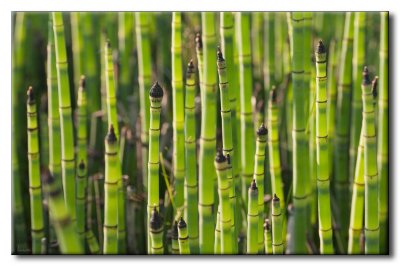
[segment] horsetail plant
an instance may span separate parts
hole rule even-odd
[[[232,168],[228,168],[228,163],[226,158],[222,152],[218,150],[215,160],[215,167],[217,172],[218,180],[219,207],[219,222],[217,218],[217,223],[219,224],[221,244],[220,253],[223,254],[232,254],[233,243],[232,232],[231,228],[232,210],[231,204],[229,196],[231,189],[232,181],[228,179],[229,172]]]
[[[253,179],[248,190],[248,202],[247,221],[248,225],[247,226],[247,254],[258,254],[258,224],[259,220],[258,203],[258,190],[255,179]]]
[[[172,80],[173,108],[173,131],[174,163],[173,167],[175,180],[175,191],[174,200],[177,211],[183,207],[184,199],[184,177],[185,173],[184,138],[184,100],[183,85],[182,60],[181,27],[182,29],[181,20],[181,16],[180,12],[174,12],[172,20]]]
[[[105,140],[105,170],[104,193],[104,225],[103,227],[104,233],[103,254],[118,254],[118,217],[119,219],[118,210],[118,184],[120,177],[119,175],[120,171],[120,167],[118,153],[118,143],[113,125],[111,124]]]
[[[236,198],[236,194],[235,187],[236,183],[234,177],[234,170],[232,170],[236,168],[235,158],[236,158],[233,147],[233,138],[232,121],[230,101],[230,96],[229,83],[227,77],[227,69],[225,60],[223,57],[222,51],[218,47],[217,58],[217,63],[219,79],[220,96],[221,106],[222,133],[223,153],[225,156],[229,156],[229,160],[227,166],[227,176],[229,184],[229,199],[231,207],[231,230],[233,234],[234,239],[237,239],[237,236],[235,228]],[[233,243],[233,248],[232,252],[236,251],[236,245],[237,244]],[[234,162],[232,167],[231,162]]]
[[[107,108],[107,116],[108,126],[113,125],[116,136],[118,140],[120,136],[119,133],[119,129],[117,112],[116,103],[117,102],[115,86],[114,71],[113,58],[111,45],[109,40],[107,40],[105,46],[104,52],[105,60],[105,76],[106,86]]]
[[[371,84],[367,67],[365,67],[363,73],[362,89],[363,111],[363,123],[364,121],[363,135],[365,148],[364,149],[364,170],[365,192],[365,254],[379,254],[379,192],[378,177],[376,147],[375,113],[375,108],[373,102],[373,96]]]
[[[380,229],[381,253],[388,253],[388,248],[387,244],[388,240],[388,229],[387,225],[388,217],[388,133],[388,75],[388,12],[380,12],[380,49],[379,72],[380,80],[379,84],[378,115],[378,136],[377,134],[378,152],[377,156],[379,179],[379,205]]]
[[[65,38],[62,12],[53,12],[52,15],[54,35],[56,58],[56,63],[58,86],[58,96],[60,117],[61,133],[61,142],[62,146],[61,153],[61,160],[62,176],[65,202],[69,213],[70,213],[72,222],[75,223],[76,219],[75,198],[75,168],[74,143],[72,116],[70,93],[70,87],[68,75],[68,66],[66,50]]]
[[[68,210],[66,207],[62,192],[62,188],[61,183],[54,178],[49,171],[45,170],[43,174],[44,186],[44,191],[49,197],[49,208],[51,220],[54,226],[55,231],[57,236],[57,241],[59,245],[62,254],[83,254],[84,250],[79,239],[76,229],[75,225],[72,221]]]
[[[354,15],[351,11],[346,14],[345,28],[340,59],[337,103],[335,133],[334,174],[334,187],[335,195],[339,204],[341,207],[338,215],[339,231],[343,242],[347,237],[349,205],[350,200],[349,199],[349,145],[350,123],[350,109],[351,99],[352,77],[352,64],[353,36],[354,26],[353,19]]]
[[[178,224],[178,230],[179,248],[179,253],[182,255],[189,255],[190,253],[190,251],[188,237],[187,225],[183,218],[181,217]]]
[[[199,254],[199,246],[198,241],[199,233],[198,216],[199,218],[198,209],[198,189],[196,165],[196,132],[195,109],[195,88],[196,84],[195,77],[195,67],[192,60],[188,63],[186,78],[185,101],[185,162],[186,160],[185,175],[185,205],[187,209],[184,213],[187,222],[190,251],[191,254]]]
[[[239,49],[240,81],[240,110],[241,138],[240,142],[242,147],[241,151],[242,181],[242,196],[247,204],[247,189],[250,185],[253,176],[254,158],[254,136],[253,115],[251,103],[251,99],[253,87],[252,76],[251,61],[250,14],[246,13],[237,13],[237,21],[238,25],[236,34],[238,34],[240,42],[239,43]]]
[[[147,206],[149,226],[149,236],[151,233],[151,222],[150,218],[151,209],[155,209],[159,208],[159,147],[160,127],[160,123],[161,103],[163,96],[163,90],[157,81],[151,88],[149,93],[150,103],[150,113],[149,136],[149,148],[148,171],[149,175],[148,182],[148,191]],[[148,250],[148,253],[152,252],[153,248],[152,246],[152,250]],[[152,215],[156,215],[153,210]],[[158,215],[158,211],[156,209],[157,215]]]
[[[171,252],[174,256],[175,255],[179,254],[179,237],[178,226],[178,222],[176,221],[174,221],[172,227],[171,245]]]
[[[274,196],[272,200],[272,246],[273,254],[283,254],[284,252],[283,234],[282,233],[283,223],[282,214],[280,206],[280,199],[274,193]]]
[[[149,223],[149,227],[151,239],[151,253],[149,254],[156,254],[160,255],[164,253],[163,238],[163,222],[162,218],[157,210],[157,207],[154,206],[152,210]]]
[[[265,254],[273,254],[272,244],[272,240],[271,225],[269,221],[269,219],[265,219],[264,225],[264,248]]]
[[[304,22],[304,18],[302,12],[294,12],[290,15],[292,26],[291,34],[292,36],[292,71],[293,93],[293,129],[292,133],[293,143],[293,195],[294,217],[293,250],[289,250],[290,253],[301,254],[306,253],[306,238],[307,224],[306,220],[308,199],[307,191],[305,183],[307,182],[307,163],[304,155],[308,153],[307,145],[306,126],[306,113],[307,108],[306,89],[303,84],[304,78],[303,50],[304,46],[303,26]]]
[[[264,169],[265,161],[265,156],[268,131],[264,124],[262,124],[257,131],[256,147],[254,171],[254,179],[256,180],[258,191],[258,219],[259,217],[258,224],[258,241],[257,239],[259,253],[262,253],[264,246],[263,230],[264,214],[264,179],[265,173]]]
[[[318,214],[319,226],[320,248],[320,254],[333,254],[332,231],[331,220],[330,187],[330,179],[328,165],[328,151],[327,108],[327,92],[326,51],[323,43],[320,39],[315,53],[316,63],[316,132],[317,158],[317,178],[318,200]]]
[[[27,123],[28,145],[29,176],[29,190],[30,198],[31,220],[32,253],[33,254],[41,254],[41,241],[44,236],[44,221],[42,201],[42,191],[40,173],[40,163],[39,140],[37,116],[37,110],[34,92],[32,87],[29,87],[27,93]]]
[[[77,186],[76,191],[76,200],[77,222],[77,230],[80,241],[82,246],[85,247],[86,233],[85,227],[86,223],[86,211],[85,213],[86,205],[85,207],[86,200],[87,178],[87,172],[85,163],[83,159],[79,163],[77,170],[77,177],[76,182]]]
[[[215,191],[216,185],[215,179],[216,175],[214,165],[212,162],[216,144],[216,99],[215,94],[216,78],[215,49],[215,17],[214,13],[208,12],[202,12],[202,40],[204,43],[203,57],[204,67],[198,71],[203,71],[203,81],[200,87],[202,103],[200,148],[199,155],[199,214],[200,252],[203,254],[210,254],[213,252],[214,235],[214,201],[215,195],[210,191]]]

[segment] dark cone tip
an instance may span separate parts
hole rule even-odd
[[[150,226],[153,230],[157,230],[157,229],[161,228],[162,224],[162,220],[160,215],[156,208],[157,207],[154,207],[151,214],[150,221]]]
[[[183,229],[181,228],[186,228],[187,226],[186,222],[184,221],[183,217],[181,217],[178,223],[178,228]]]
[[[326,53],[326,50],[324,45],[322,41],[323,40],[319,40],[317,47],[316,53],[317,52],[319,54]]]
[[[218,150],[215,158],[215,162],[218,163],[222,163],[226,161],[226,157],[223,155],[222,151]]]
[[[55,178],[54,177],[51,173],[47,168],[43,168],[42,170],[43,176],[43,182],[48,185],[50,185],[54,183],[55,182]]]
[[[109,38],[108,40],[107,38],[106,43],[107,48],[111,49],[109,48],[111,48],[111,44]]]
[[[86,79],[84,75],[82,75],[80,79],[80,87],[84,89],[85,89],[86,83]]]
[[[219,46],[217,48],[217,56],[218,62],[222,62],[226,60],[225,59],[224,60],[222,52]]]
[[[365,66],[363,72],[363,76],[362,85],[367,85],[371,84],[371,82],[369,78],[369,73],[368,68],[369,67]]]
[[[264,229],[267,231],[271,230],[270,229],[270,224],[269,219],[265,219],[264,224]]]
[[[190,60],[187,67],[187,72],[192,73],[194,73],[194,66],[193,59],[190,59]]]
[[[196,46],[197,49],[202,49],[203,45],[202,43],[202,39],[200,33],[197,33],[195,38]]]
[[[376,98],[378,93],[378,83],[379,77],[377,76],[376,75],[372,82],[372,91],[374,98]]]
[[[157,80],[154,85],[151,87],[150,92],[150,97],[158,98],[162,98],[163,96],[163,90],[161,86],[159,84]]]
[[[251,190],[257,190],[258,189],[256,184],[256,180],[254,179],[253,178],[251,185],[250,186]]]
[[[175,220],[172,226],[172,237],[173,239],[177,239],[178,237],[178,224]]]
[[[257,131],[257,135],[259,136],[263,136],[268,134],[268,130],[267,129],[264,125],[264,124],[263,122]]]
[[[117,140],[115,133],[115,131],[113,125],[111,124],[106,138],[107,142],[116,142]]]
[[[279,201],[280,200],[274,192],[273,201]]]
[[[229,153],[227,153],[226,157],[228,165],[229,164],[231,164],[231,158]]]
[[[28,104],[34,104],[35,102],[35,98],[33,88],[34,87],[30,86],[29,87],[27,91],[27,100]]]
[[[85,164],[83,160],[81,160],[78,166],[80,170],[84,170],[85,168]]]
[[[275,86],[272,86],[270,92],[270,98],[272,102],[276,103],[277,101],[277,90]]]

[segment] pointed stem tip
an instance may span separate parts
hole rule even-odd
[[[117,139],[115,133],[114,127],[111,123],[107,136],[106,137],[107,142],[112,143],[117,141]]]
[[[326,50],[324,45],[322,41],[323,40],[319,40],[317,47],[316,53],[317,52],[319,54],[326,53]]]
[[[184,217],[180,217],[179,223],[178,224],[178,228],[182,229],[187,227],[187,225],[183,218]]]
[[[35,100],[33,88],[32,86],[29,86],[27,92],[27,103],[30,104],[34,104],[35,102]]]
[[[85,89],[86,85],[86,79],[84,75],[83,74],[80,78],[80,87],[84,89]]]
[[[219,46],[217,48],[217,58],[218,62],[222,62],[226,60],[225,59],[224,60],[222,52]]]
[[[260,136],[264,136],[268,134],[268,131],[263,122],[257,131],[257,135]]]
[[[366,65],[363,70],[363,74],[362,72],[363,76],[362,85],[370,85],[371,83],[369,76],[369,73],[368,68]]]
[[[197,33],[195,38],[196,48],[196,49],[201,50],[203,47],[202,39],[200,33]]]
[[[257,186],[256,181],[257,180],[253,179],[251,185],[250,184],[250,189],[254,191],[254,190],[258,190]]]
[[[218,163],[222,163],[226,161],[226,158],[223,154],[221,150],[218,150],[215,158],[215,162]]]
[[[150,97],[157,98],[162,98],[163,96],[163,90],[161,86],[159,84],[157,80],[151,88],[150,91]]]

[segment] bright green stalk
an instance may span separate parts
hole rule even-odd
[[[31,225],[32,247],[32,254],[41,254],[41,240],[44,236],[44,228],[41,183],[40,172],[40,164],[39,141],[38,131],[37,112],[35,97],[32,87],[29,87],[27,94],[27,123],[28,145],[29,178],[30,207],[31,211]]]
[[[353,183],[352,196],[352,201],[350,219],[349,231],[348,254],[361,254],[361,234],[363,230],[364,220],[363,222],[364,212],[364,195],[365,191],[364,172],[364,139],[362,135],[364,130],[363,131],[364,124],[362,124],[362,128],[360,134],[358,150],[357,159],[355,169],[355,174]]]
[[[58,85],[58,96],[60,117],[62,153],[61,155],[62,181],[63,179],[64,196],[67,209],[71,216],[72,223],[75,223],[76,218],[75,201],[75,169],[74,140],[70,94],[70,88],[68,74],[68,66],[64,30],[62,12],[52,12],[56,57],[56,61]]]
[[[280,200],[275,193],[272,202],[272,244],[273,254],[283,254],[284,252],[284,245],[282,237],[283,237],[282,231],[283,227],[283,223],[282,214],[280,207]]]
[[[87,143],[87,108],[86,85],[86,81],[85,76],[81,76],[78,94],[77,107],[78,107],[77,116],[78,123],[77,138],[77,157],[79,161],[83,160],[85,166],[89,165],[88,164],[87,151],[88,150]]]
[[[271,177],[271,181],[272,193],[277,195],[280,200],[282,214],[283,216],[283,240],[285,243],[286,229],[286,224],[285,220],[286,214],[286,208],[284,198],[283,186],[281,170],[281,161],[279,143],[280,145],[279,134],[279,129],[280,109],[278,105],[277,96],[277,89],[273,86],[270,92],[268,108],[268,123],[267,127],[269,130],[268,138],[269,160],[270,169]]]
[[[152,208],[159,208],[159,153],[160,123],[161,103],[163,95],[163,90],[157,81],[151,88],[149,93],[150,103],[150,110],[149,145],[148,174],[149,172],[148,185],[147,209],[148,213],[148,223],[149,236],[151,232],[151,228],[150,213]],[[147,251],[149,254],[153,251],[153,246],[152,249]]]
[[[265,169],[264,171],[265,159],[266,147],[268,131],[262,123],[257,132],[256,147],[254,171],[254,178],[256,181],[258,189],[258,219],[259,217],[258,226],[258,252],[262,253],[264,249],[264,237],[263,233],[264,213],[264,183]]]
[[[228,179],[228,175],[233,176],[230,174],[233,168],[229,168],[227,160],[223,153],[218,150],[215,160],[215,167],[217,172],[218,180],[218,191],[219,197],[220,215],[220,219],[219,223],[221,232],[221,254],[232,254],[233,243],[232,232],[232,221],[231,223],[232,215],[232,204],[230,200],[230,195],[232,183],[232,179]]]
[[[182,62],[182,50],[181,37],[182,33],[181,16],[180,12],[174,12],[172,20],[172,80],[173,106],[173,160],[173,168],[175,180],[175,191],[174,200],[177,210],[183,208],[184,198],[184,192],[183,190],[185,170],[184,141],[184,100],[183,85]]]
[[[350,177],[354,177],[355,163],[356,165],[357,146],[358,146],[361,129],[362,113],[362,106],[361,91],[360,89],[362,76],[358,73],[361,73],[364,65],[366,64],[366,27],[365,23],[366,19],[366,12],[356,12],[354,22],[354,49],[352,61],[353,67],[352,80],[354,89],[352,94],[351,111],[351,120],[350,143],[350,170]],[[352,178],[350,178],[350,182],[352,183]]]
[[[154,254],[161,255],[164,253],[163,238],[163,222],[161,217],[158,211],[156,205],[152,210],[150,219],[149,223],[149,227],[151,240],[151,253],[148,254]],[[151,139],[150,142],[151,144]]]
[[[264,99],[266,103],[268,100],[269,92],[274,84],[275,86],[275,41],[270,41],[275,39],[275,29],[274,31],[276,17],[274,13],[270,12],[265,12],[264,15],[264,57],[263,66],[264,74],[263,72],[264,78]],[[265,120],[267,120],[268,114],[268,104],[265,104]]]
[[[188,233],[190,249],[190,254],[199,254],[199,245],[198,241],[199,233],[198,216],[199,218],[198,209],[198,189],[196,165],[197,164],[196,153],[196,131],[195,108],[195,89],[196,85],[195,76],[195,69],[192,60],[188,64],[186,79],[185,102],[185,154],[186,158],[185,177],[186,175],[185,184],[185,205],[187,209],[184,214],[188,225]]]
[[[49,141],[48,143],[49,138],[48,133],[49,135],[48,122],[48,110],[47,97],[46,93],[41,95],[40,102],[39,123],[39,143],[40,147],[39,148],[41,152],[40,161],[40,165],[43,166],[48,167],[49,163]]]
[[[45,193],[49,196],[49,205],[50,217],[54,227],[57,237],[57,241],[59,245],[62,254],[83,254],[84,252],[83,246],[82,246],[77,233],[76,228],[66,207],[65,202],[63,198],[61,182],[57,181],[51,174],[50,172],[46,171],[43,176],[44,176],[44,189]]]
[[[251,24],[252,52],[253,50],[252,57],[252,61],[254,72],[254,80],[262,86],[263,84],[263,47],[264,49],[263,42],[264,41],[263,34],[264,30],[263,25],[263,12],[253,12],[251,15]]]
[[[270,219],[265,219],[264,226],[264,244],[265,254],[270,255],[268,254],[273,254],[272,245],[272,239],[271,226],[269,220]]]
[[[258,254],[258,223],[259,219],[258,204],[258,191],[255,178],[253,180],[248,190],[248,201],[247,224],[248,222],[247,229],[247,254]]]
[[[290,253],[299,254],[306,254],[307,209],[308,199],[306,184],[308,180],[307,173],[308,163],[305,159],[306,154],[308,154],[306,127],[307,120],[306,111],[308,108],[304,83],[304,58],[303,54],[304,40],[303,28],[304,20],[302,12],[291,12],[292,33],[291,33],[293,40],[291,49],[292,51],[292,70],[293,92],[293,129],[292,133],[293,141],[293,195],[294,217],[293,246],[293,250],[289,250]]]
[[[151,85],[151,55],[149,33],[149,13],[145,12],[137,12],[135,15],[136,35],[137,45],[138,69],[138,74],[140,101],[141,136],[142,148],[142,177],[144,190],[145,194],[147,191],[148,175],[147,171],[148,153],[149,122],[150,114],[150,103],[146,91]],[[148,242],[148,248],[149,246],[149,241]]]
[[[86,234],[86,241],[91,255],[92,254],[96,254],[94,255],[100,254],[100,249],[99,244],[92,230],[87,230],[85,234]]]
[[[216,84],[217,75],[215,60],[215,43],[216,39],[215,28],[215,14],[211,12],[202,12],[202,40],[204,43],[204,59],[203,79],[203,83],[201,87],[202,110],[201,115],[201,132],[199,158],[199,205],[200,253],[205,254],[211,254],[213,251],[214,235],[214,193],[216,185],[216,174],[213,162],[213,156],[216,145]]]
[[[368,75],[368,70],[365,66],[363,73],[362,90],[363,112],[363,120],[364,126],[363,131],[363,135],[365,147],[364,152],[364,180],[366,185],[365,190],[365,254],[379,254],[379,199],[378,176],[377,164],[375,118],[375,110],[371,85]]]
[[[56,181],[61,183],[61,146],[59,142],[60,138],[60,119],[58,97],[56,60],[55,56],[54,35],[52,24],[52,20],[50,16],[49,20],[49,24],[47,52],[47,85],[48,107],[48,124],[49,134],[48,132],[49,140],[49,170]],[[54,239],[50,237],[49,241],[52,241]],[[54,234],[50,235],[54,237]]]
[[[77,215],[76,213],[77,219],[77,230],[80,241],[82,246],[84,247],[85,245],[85,240],[86,232],[85,228],[86,220],[85,205],[86,199],[87,177],[87,171],[85,163],[83,159],[81,159],[77,169],[77,177],[76,182],[77,186],[76,191],[76,207]]]
[[[327,92],[326,51],[322,42],[320,40],[315,53],[316,61],[316,85],[317,89],[316,94],[316,134],[317,156],[317,177],[318,199],[318,215],[319,225],[320,247],[320,254],[333,254],[332,231],[331,221],[330,188],[330,179],[328,165],[328,146],[327,113]]]
[[[83,65],[84,61],[83,55],[84,51],[83,44],[84,44],[83,35],[81,29],[81,25],[84,25],[80,21],[81,12],[71,12],[70,15],[71,24],[71,28],[73,63],[73,74],[75,82],[74,87],[76,93],[79,85],[78,77],[85,73]]]
[[[242,135],[241,133],[241,144],[242,148],[241,153],[242,177],[242,196],[247,204],[247,189],[250,185],[253,176],[254,158],[254,136],[253,115],[251,101],[253,86],[252,77],[251,54],[250,20],[250,13],[237,13],[237,20],[239,25],[237,34],[239,35],[239,53],[240,75],[240,118]]]
[[[26,114],[22,110],[26,107],[20,104],[21,92],[25,93],[23,84],[23,71],[26,58],[25,56],[26,34],[27,29],[26,24],[26,15],[22,12],[17,12],[16,14],[13,39],[12,64],[12,126],[12,198],[12,212],[13,218],[12,253],[23,254],[28,253],[28,236],[24,208],[24,198],[22,192],[22,181],[21,179],[24,174],[23,167],[23,160],[26,159],[26,154],[18,152],[20,147],[19,145],[24,138],[25,133],[21,126],[24,125],[26,118]]]
[[[388,253],[388,215],[388,156],[388,99],[388,37],[388,12],[381,12],[380,41],[380,51],[379,72],[380,80],[379,84],[378,115],[378,136],[377,140],[378,144],[378,154],[377,154],[379,178],[379,206],[380,228],[380,239],[381,253]]]
[[[114,75],[114,69],[112,51],[111,45],[109,40],[107,40],[104,51],[105,61],[105,73],[106,81],[107,113],[108,127],[113,124],[116,137],[118,140],[120,136],[119,133],[119,128],[117,111],[116,104],[117,100],[116,95]]]
[[[103,229],[104,235],[103,250],[103,254],[118,254],[118,218],[119,220],[118,207],[118,184],[120,177],[120,167],[118,153],[118,142],[113,125],[110,125],[109,131],[105,139],[105,171],[104,194],[104,225]]]
[[[220,33],[222,37],[221,40],[221,47],[222,51],[225,56],[225,62],[229,71],[226,72],[227,77],[227,81],[229,84],[229,96],[231,115],[231,119],[232,143],[238,143],[237,124],[238,126],[236,97],[238,89],[238,81],[235,70],[236,70],[234,63],[234,16],[232,12],[223,12],[220,17],[221,19],[220,27],[221,27]],[[239,232],[241,223],[234,221],[239,221],[239,211],[237,211],[238,201],[236,196],[240,187],[239,170],[239,163],[240,163],[238,150],[237,148],[234,156],[230,153],[232,163],[233,175],[233,179],[232,192],[235,192],[231,196],[231,201],[235,201],[235,205],[233,206],[232,219],[232,225],[235,231],[234,234],[234,239],[236,240]],[[234,242],[234,247],[233,252],[237,254],[237,241]]]
[[[172,227],[172,245],[171,250],[173,255],[175,255],[179,254],[179,240],[178,225],[177,221],[174,221]]]
[[[339,231],[343,242],[347,239],[347,230],[349,221],[348,217],[350,204],[349,193],[349,145],[350,123],[350,109],[351,99],[352,77],[352,66],[353,30],[354,26],[353,19],[353,13],[350,12],[346,13],[345,29],[340,60],[340,67],[338,87],[337,110],[336,110],[335,145],[334,161],[335,185],[334,189],[338,204],[340,207],[340,211],[338,214]]]
[[[336,41],[332,40],[329,47],[328,60],[328,71],[327,69],[328,83],[327,85],[328,89],[328,104],[327,108],[328,124],[328,146],[329,158],[328,163],[329,171],[329,175],[333,177],[333,158],[334,148],[335,126],[336,111],[337,93],[337,56],[339,48]]]
[[[231,222],[231,233],[233,233],[233,239],[237,239],[237,236],[235,228],[236,199],[235,184],[236,183],[234,179],[233,170],[236,166],[232,167],[231,160],[233,163],[236,157],[234,151],[232,134],[233,136],[231,113],[231,106],[229,97],[231,96],[229,88],[229,83],[227,77],[227,69],[226,62],[224,58],[220,49],[218,49],[217,57],[218,56],[217,62],[219,78],[220,97],[221,105],[222,134],[223,150],[224,155],[229,157],[228,167],[227,172],[227,176],[229,184],[229,199],[231,207],[230,215],[231,214],[230,220]],[[232,242],[233,250],[231,250],[231,253],[235,252],[237,248],[236,242]],[[222,253],[226,254],[225,252]]]
[[[85,195],[86,196],[85,203],[85,215],[86,219],[85,224],[85,233],[86,241],[90,254],[99,254],[101,253],[101,249],[99,243],[99,241],[94,234],[92,228],[92,223],[88,221],[91,220],[92,211],[91,209],[92,205],[91,204],[92,196],[93,178],[88,178],[87,183],[87,187]]]
[[[215,235],[214,244],[214,254],[221,254],[221,214],[220,207],[218,207],[218,211],[216,217]]]
[[[178,224],[179,246],[179,251],[181,255],[189,255],[190,253],[189,243],[188,238],[188,234],[187,225],[181,216],[179,223]]]
[[[119,80],[118,93],[118,98],[123,104],[127,112],[128,97],[131,93],[133,84],[132,58],[133,60],[133,22],[134,18],[132,12],[118,12],[118,43],[120,58]]]

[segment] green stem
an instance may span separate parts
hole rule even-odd
[[[149,223],[149,227],[151,240],[151,254],[156,254],[161,255],[164,253],[163,238],[163,222],[161,217],[158,211],[156,205],[152,210]]]
[[[247,254],[258,254],[258,223],[259,219],[258,204],[258,191],[256,183],[256,179],[255,181],[254,178],[248,190],[248,202],[247,221],[248,225],[247,226]]]
[[[283,224],[282,213],[280,207],[280,200],[275,193],[272,202],[272,244],[273,254],[283,254],[284,252],[284,245],[282,237],[283,236],[282,232]]]
[[[264,226],[264,246],[265,254],[269,255],[272,254],[273,254],[272,245],[272,239],[271,226],[269,220],[270,219],[265,219]]]
[[[183,219],[182,216],[178,224],[178,228],[179,244],[179,251],[181,255],[189,255],[190,253],[189,243],[188,236],[187,224],[186,223]]]

